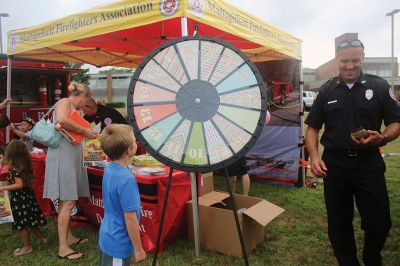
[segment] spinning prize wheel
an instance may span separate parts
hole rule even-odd
[[[184,37],[165,43],[151,52],[136,70],[131,82],[128,97],[128,115],[137,137],[141,143],[151,155],[161,162],[173,168],[189,172],[208,172],[227,166],[244,155],[252,146],[261,132],[265,122],[266,108],[265,91],[262,78],[254,64],[241,51],[230,45],[217,39],[205,37]]]

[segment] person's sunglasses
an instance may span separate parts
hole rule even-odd
[[[337,51],[341,49],[347,48],[350,47],[362,47],[360,48],[364,49],[364,47],[363,43],[359,40],[353,40],[351,41],[342,41],[337,47]]]

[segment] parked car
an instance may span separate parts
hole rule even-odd
[[[310,110],[313,103],[315,99],[317,94],[315,92],[309,91],[303,91],[303,102],[304,110]]]

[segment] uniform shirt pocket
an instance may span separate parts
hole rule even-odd
[[[326,124],[335,123],[337,123],[341,121],[343,117],[344,113],[343,107],[343,103],[338,100],[329,100],[324,104],[324,108],[323,108]]]

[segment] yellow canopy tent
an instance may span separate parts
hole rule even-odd
[[[301,52],[301,41],[289,34],[278,29],[254,16],[235,7],[224,0],[121,0],[45,23],[33,27],[9,31],[7,51],[8,56],[7,81],[7,97],[11,96],[11,64],[12,56],[42,60],[50,60],[62,62],[78,62],[90,64],[100,67],[105,66],[136,67],[147,54],[155,48],[168,40],[188,35],[210,36],[219,38],[242,50],[254,62],[265,62],[258,66],[263,74],[270,70],[273,78],[282,77],[277,69],[271,69],[272,63],[267,65],[266,61],[279,61],[287,73],[282,75],[290,76],[293,71],[300,72]],[[302,86],[300,86],[300,104],[302,104]],[[291,83],[297,83],[299,79],[297,74],[296,82],[293,78]],[[9,105],[7,111],[8,116],[10,112]],[[9,137],[7,133],[7,142]]]
[[[122,0],[117,2],[101,6],[79,13],[28,28],[8,31],[8,55],[43,60],[52,60],[66,62],[78,62],[101,66],[135,67],[151,50],[168,40],[186,35],[204,35],[216,37],[225,40],[243,51],[255,62],[285,59],[301,60],[301,41],[294,37],[235,7],[223,0],[206,0]]]
[[[264,75],[268,70],[273,78],[285,76],[291,76],[291,72],[300,72],[301,54],[301,40],[287,33],[282,31],[223,0],[121,0],[78,13],[32,27],[9,31],[7,51],[8,56],[7,81],[7,97],[11,96],[11,64],[12,56],[42,60],[51,60],[61,62],[78,62],[90,64],[100,67],[105,66],[136,67],[147,54],[155,48],[168,40],[188,35],[210,36],[219,38],[242,50],[254,62],[264,62],[257,65]],[[275,69],[276,65],[282,66],[284,74],[280,75],[279,70]],[[300,106],[302,103],[302,86],[300,86]],[[299,74],[295,74],[298,78],[292,79],[291,83],[297,83]],[[301,132],[303,132],[303,123],[301,122]],[[7,111],[8,116],[10,112],[9,105]],[[273,61],[278,64],[268,64]],[[7,133],[7,142],[10,137]],[[291,78],[283,78],[289,81]]]

